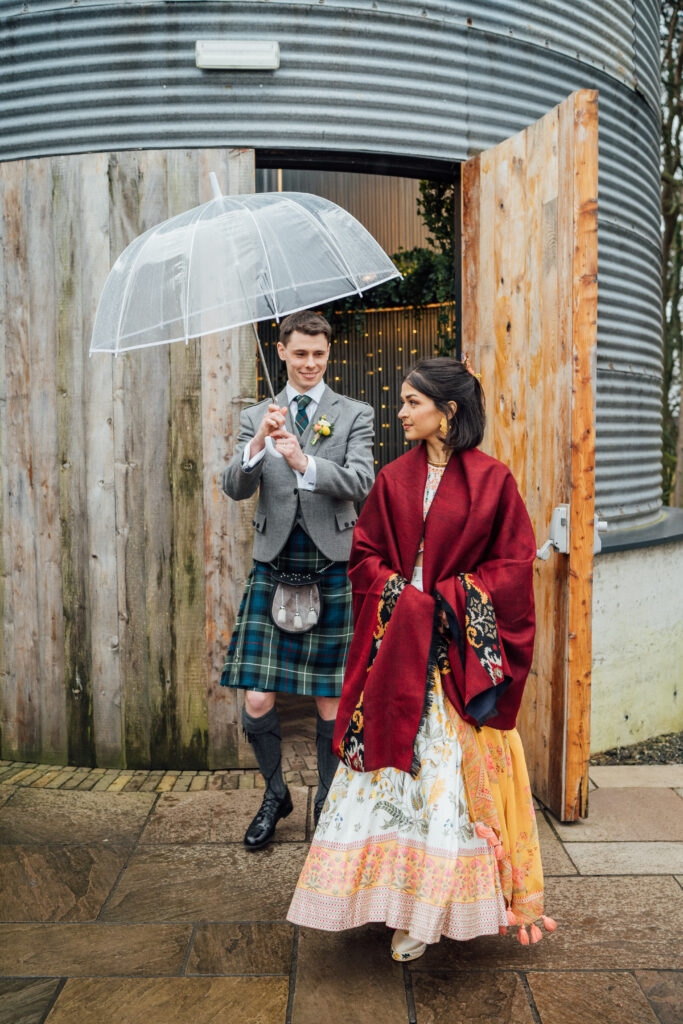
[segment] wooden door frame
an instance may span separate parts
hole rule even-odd
[[[573,94],[574,109],[573,164],[574,183],[573,234],[572,353],[571,483],[570,528],[571,570],[569,578],[568,639],[568,673],[564,802],[563,820],[573,821],[588,814],[588,766],[590,754],[590,709],[592,654],[592,590],[593,570],[595,466],[594,385],[597,348],[598,210],[598,164],[597,160],[598,94],[596,90],[583,90]]]

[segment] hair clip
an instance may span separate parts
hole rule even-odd
[[[464,353],[461,360],[462,363],[468,372],[478,380],[481,381],[481,373],[476,373],[473,369],[469,360],[468,354]]]

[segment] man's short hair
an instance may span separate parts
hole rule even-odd
[[[332,330],[330,325],[325,317],[310,310],[303,310],[291,314],[284,319],[280,325],[279,341],[286,346],[292,332],[297,331],[307,335],[314,336],[318,334],[324,334],[328,342],[331,343]]]

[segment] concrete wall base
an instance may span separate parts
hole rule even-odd
[[[652,736],[683,729],[683,543],[678,541],[653,547],[598,555],[595,562],[593,601],[593,643],[591,753],[631,744]]]

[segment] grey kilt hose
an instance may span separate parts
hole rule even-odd
[[[270,612],[273,584],[270,564],[255,561],[245,588],[221,679],[221,685],[260,691],[270,691],[312,696],[338,697],[341,692],[345,665],[353,631],[350,587],[346,562],[331,562],[323,557],[300,527],[295,527],[284,549],[271,565],[277,570],[307,572],[324,571],[320,584],[323,605],[320,620],[314,628],[305,633],[294,634],[282,631],[273,623]]]

